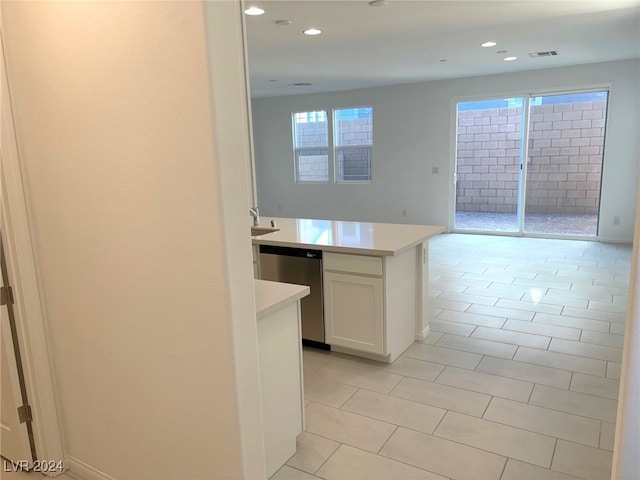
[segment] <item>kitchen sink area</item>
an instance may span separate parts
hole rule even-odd
[[[274,227],[252,226],[251,229],[251,236],[258,236],[276,232],[280,230],[279,228]]]

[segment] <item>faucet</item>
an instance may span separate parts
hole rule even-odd
[[[250,215],[253,219],[253,226],[256,227],[260,225],[259,210],[257,206],[255,206],[249,208],[249,213]]]

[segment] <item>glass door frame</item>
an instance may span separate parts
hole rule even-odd
[[[607,92],[607,102],[604,115],[605,122],[603,134],[604,140],[601,165],[604,165],[604,148],[608,131],[607,122],[609,115],[611,84],[598,84],[572,88],[533,90],[526,93],[511,93],[491,95],[477,95],[466,97],[452,97],[451,114],[451,147],[452,181],[450,198],[449,221],[451,233],[462,233],[507,236],[525,236],[535,238],[540,238],[599,241],[600,210],[601,206],[600,200],[598,206],[596,234],[592,236],[587,236],[571,234],[557,234],[525,232],[526,185],[528,169],[530,131],[529,133],[531,98],[602,92]],[[456,218],[457,185],[458,107],[459,103],[512,99],[523,99],[522,124],[520,154],[520,167],[518,179],[518,202],[516,210],[517,230],[494,230],[464,229],[456,228],[455,222]],[[602,180],[601,179],[599,200],[601,199]]]

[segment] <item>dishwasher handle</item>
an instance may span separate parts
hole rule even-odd
[[[315,259],[322,260],[322,250],[305,249],[286,247],[267,245],[260,245],[259,250],[261,254],[269,254],[295,257],[311,259]]]

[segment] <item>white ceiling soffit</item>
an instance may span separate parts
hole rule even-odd
[[[246,16],[252,98],[322,92],[490,74],[635,58],[640,57],[640,0],[508,0],[496,1],[474,0],[388,0],[387,6],[371,7],[366,0],[244,0],[247,5],[260,5],[265,11],[264,16]],[[533,59],[528,53],[556,50],[559,55]],[[323,34],[311,37],[301,34],[308,27],[320,28]],[[496,47],[481,48],[480,44],[486,41],[496,41]],[[518,56],[518,61],[504,62],[504,56]],[[291,25],[276,25],[276,20],[291,20]],[[297,83],[312,85],[293,86]]]

